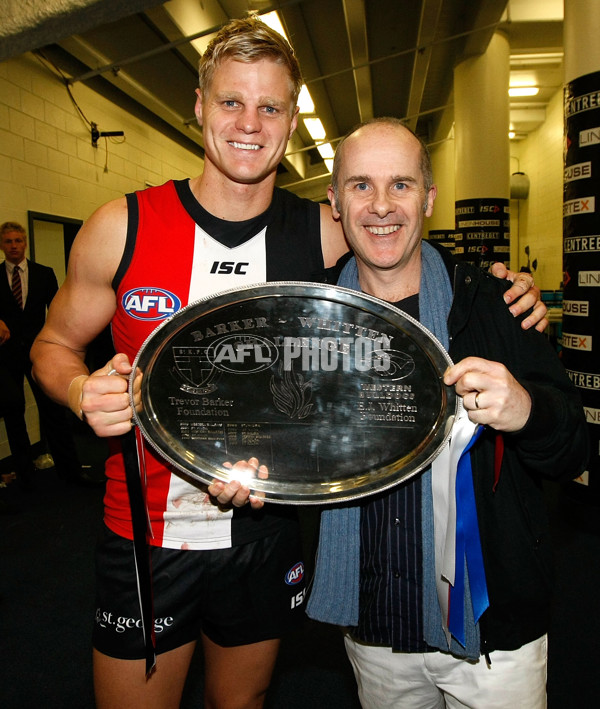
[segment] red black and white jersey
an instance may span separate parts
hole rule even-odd
[[[128,355],[132,361],[148,336],[162,321],[193,301],[221,291],[267,281],[322,281],[324,269],[320,237],[320,205],[275,188],[272,203],[263,214],[244,222],[226,222],[206,212],[192,194],[188,181],[176,181],[128,195],[128,230],[125,251],[113,283],[117,298],[117,309],[111,324],[115,349]],[[222,512],[208,500],[200,485],[194,485],[175,473],[150,447],[145,447],[146,495],[153,537],[151,544],[171,548],[204,549],[225,548],[266,536],[274,531],[290,513],[278,504],[256,512],[247,506],[239,510]],[[105,497],[105,520],[108,527],[121,536],[132,538],[131,520],[122,455],[118,449],[107,460],[107,489]]]

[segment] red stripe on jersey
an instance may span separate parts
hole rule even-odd
[[[139,207],[139,216],[137,224],[129,222],[135,238],[133,254],[130,264],[117,289],[117,310],[112,322],[113,341],[117,352],[125,352],[132,362],[143,343],[156,327],[173,313],[173,295],[179,302],[179,308],[188,304],[196,225],[179,200],[173,182],[136,193]],[[105,520],[108,526],[119,535],[132,538],[131,522],[121,457],[113,454],[106,463],[107,487],[105,498]],[[147,490],[147,502],[150,513],[154,537],[152,544],[162,546],[164,527],[162,513],[165,509],[171,473],[162,460],[158,459],[148,448],[145,455],[147,476],[152,481]]]

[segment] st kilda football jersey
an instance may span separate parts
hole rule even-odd
[[[161,322],[191,302],[221,291],[267,281],[321,281],[324,273],[320,236],[320,205],[276,188],[271,206],[261,215],[243,222],[226,222],[211,215],[198,204],[186,181],[174,181],[127,196],[128,230],[125,251],[113,283],[117,298],[117,310],[111,324],[115,352],[125,352],[133,360],[144,341]],[[146,480],[146,496],[154,545],[181,549],[209,549],[224,548],[258,539],[272,533],[290,513],[284,506],[272,505],[255,513],[248,505],[239,510],[222,512],[211,503],[203,490],[172,471],[151,447],[145,446],[143,453]],[[122,536],[132,539],[131,521],[122,456],[116,451],[107,462],[107,489],[105,497],[105,520],[110,529]]]

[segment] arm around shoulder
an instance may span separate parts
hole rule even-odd
[[[328,205],[320,204],[320,211],[321,241],[324,264],[325,268],[332,268],[342,256],[350,250],[344,234],[340,221],[333,218],[331,209]]]
[[[521,315],[531,309],[527,317],[522,320],[521,327],[527,329],[533,327],[540,332],[544,331],[549,324],[546,317],[547,308],[541,299],[541,292],[535,283],[532,275],[524,272],[516,273],[507,269],[502,262],[496,262],[491,266],[490,271],[496,278],[505,279],[513,283],[504,295],[504,299],[514,317]]]

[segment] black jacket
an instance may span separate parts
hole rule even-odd
[[[532,401],[531,415],[525,427],[518,433],[502,435],[488,427],[472,450],[473,475],[482,547],[490,604],[480,621],[482,652],[515,649],[547,632],[552,588],[552,554],[548,519],[541,487],[543,478],[564,481],[575,478],[584,470],[587,462],[589,439],[581,400],[554,351],[544,335],[534,330],[523,331],[520,326],[521,318],[514,319],[500,296],[510,285],[468,264],[457,263],[447,251],[439,248],[453,283],[454,297],[449,319],[450,355],[455,363],[470,355],[504,363],[518,381],[530,394]],[[495,455],[501,455],[500,474],[495,485]]]
[[[27,356],[35,338],[45,323],[47,309],[58,289],[57,279],[52,268],[35,263],[28,260],[28,293],[24,310],[20,309],[15,300],[8,282],[5,264],[0,265],[0,320],[4,321],[10,331],[11,337],[0,349],[0,358],[17,357]]]

